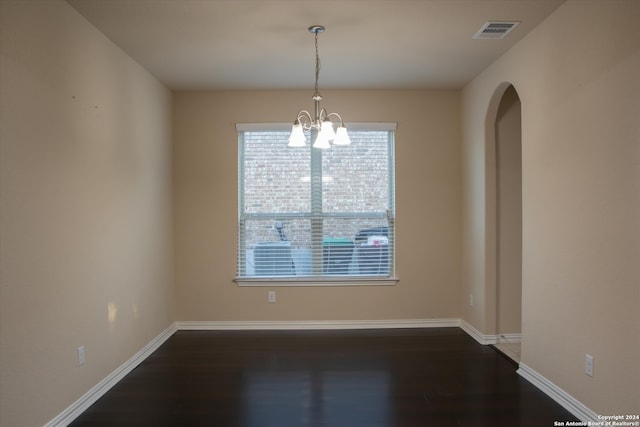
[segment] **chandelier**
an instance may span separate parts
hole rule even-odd
[[[308,28],[309,32],[315,35],[315,81],[314,92],[312,99],[314,102],[314,113],[313,117],[307,110],[301,110],[293,124],[289,140],[288,147],[304,147],[307,140],[304,131],[310,131],[313,147],[324,149],[329,148],[332,140],[334,145],[347,145],[351,143],[347,130],[341,117],[338,113],[333,112],[329,113],[324,108],[320,108],[320,101],[323,99],[319,92],[318,85],[318,81],[320,69],[320,61],[318,53],[318,34],[324,32],[325,28],[319,25],[313,25]],[[337,129],[334,130],[334,123],[332,119],[336,120]]]

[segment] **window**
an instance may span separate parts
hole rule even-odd
[[[304,149],[287,147],[290,125],[238,125],[239,157],[239,204],[237,281],[241,284],[255,284],[260,282],[277,280],[299,284],[308,283],[319,284],[352,283],[390,280],[394,275],[394,124],[359,125],[349,125],[349,133],[353,144],[346,146],[334,146],[326,150],[312,148],[309,143]]]

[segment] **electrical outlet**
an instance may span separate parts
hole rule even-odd
[[[85,364],[85,349],[83,345],[77,348],[77,350],[78,366],[81,366]]]
[[[593,377],[594,363],[594,361],[593,356],[589,355],[590,354],[585,354],[585,374],[589,376]]]
[[[268,302],[271,303],[275,303],[276,301],[276,292],[274,291],[269,291],[268,294]]]
[[[469,306],[473,306],[474,304],[473,298],[473,294],[469,294]]]

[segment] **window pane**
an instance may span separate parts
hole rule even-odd
[[[244,245],[241,249],[242,265],[244,265],[246,276],[311,276],[312,253],[311,230],[311,221],[307,218],[269,218],[267,219],[248,219],[244,221]]]
[[[390,272],[390,245],[394,242],[390,238],[389,225],[387,219],[383,217],[358,217],[343,218],[333,217],[324,220],[323,252],[323,273],[328,274],[367,275],[380,275],[387,276]]]
[[[386,212],[389,208],[389,144],[387,131],[350,131],[350,137],[353,144],[346,146],[336,146],[322,152],[322,165],[323,183],[322,206],[323,212]]]
[[[251,213],[302,212],[310,212],[310,149],[296,149],[287,147],[288,132],[244,132],[244,212]]]

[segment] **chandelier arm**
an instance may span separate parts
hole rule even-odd
[[[313,123],[313,119],[310,113],[306,110],[302,110],[298,113],[297,117],[297,121],[303,126],[303,129],[308,130],[312,127]]]
[[[329,115],[330,115],[325,108],[322,108],[319,113],[318,117],[317,118],[318,124],[319,124],[327,119],[328,119]]]
[[[344,126],[344,123],[341,117],[338,113],[332,112],[327,114],[326,117],[328,119],[332,116],[336,116],[338,119],[341,125]]]

